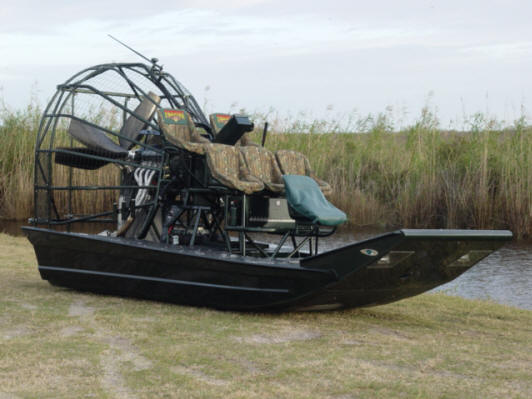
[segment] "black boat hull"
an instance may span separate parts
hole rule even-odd
[[[31,227],[22,228],[34,246],[41,277],[55,285],[99,293],[138,297],[196,306],[205,306],[219,309],[251,311],[318,310],[383,304],[421,293],[452,280],[513,237],[510,232],[504,231],[400,230],[300,260],[267,259],[231,255],[221,250],[198,247],[191,248],[153,243],[145,241],[56,231]]]

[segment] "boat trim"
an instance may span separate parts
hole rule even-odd
[[[177,284],[202,287],[234,290],[241,291],[256,292],[279,293],[283,294],[291,292],[287,289],[263,288],[244,287],[207,283],[193,282],[182,280],[168,279],[156,277],[151,277],[129,274],[113,273],[96,271],[83,269],[61,268],[63,267],[46,266],[38,265],[39,270],[54,271],[60,272],[73,273],[111,277],[158,282],[170,284]]]

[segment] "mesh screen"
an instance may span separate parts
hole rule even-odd
[[[137,131],[131,133],[130,138],[138,139],[142,144],[122,143],[123,147],[119,148],[120,143],[118,137],[125,123],[144,98],[143,93],[153,93],[162,98],[160,106],[169,107],[171,102],[164,96],[169,94],[180,107],[185,103],[180,97],[189,93],[183,88],[166,84],[164,79],[158,83],[150,78],[147,68],[122,64],[110,64],[85,71],[58,88],[58,92],[48,107],[48,115],[44,116],[38,138],[36,162],[36,191],[35,216],[42,221],[46,221],[50,215],[53,222],[73,220],[89,216],[89,219],[116,218],[114,213],[121,191],[126,190],[121,184],[124,174],[133,174],[136,168],[143,166],[128,158],[127,149],[140,150],[146,148],[143,143],[146,136],[138,135]],[[149,165],[157,170],[148,194],[139,197],[153,202],[162,169],[162,161]],[[133,125],[157,130],[155,112],[148,126],[142,122]],[[73,134],[72,123],[82,123],[83,127]],[[101,141],[112,143],[101,147]],[[115,149],[112,154],[108,148]],[[134,189],[135,194],[140,189]],[[97,216],[104,213],[109,215]]]

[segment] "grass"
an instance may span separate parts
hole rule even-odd
[[[516,238],[532,238],[532,131],[524,116],[508,127],[481,114],[473,115],[468,121],[467,132],[442,130],[436,116],[424,108],[415,123],[396,132],[393,122],[386,115],[357,119],[353,115],[346,121],[298,120],[299,115],[282,121],[271,115],[252,115],[258,127],[267,116],[272,125],[266,145],[271,150],[284,148],[297,150],[307,155],[318,175],[331,183],[335,190],[331,201],[348,214],[351,226],[357,227],[370,225],[387,227],[512,229]],[[10,111],[4,106],[0,117],[0,218],[21,220],[31,216],[33,204],[32,169],[33,146],[41,110],[33,102],[23,111]],[[85,193],[83,198],[74,198],[76,213],[107,209],[112,202],[116,202],[116,192],[107,191],[104,197],[101,192]],[[73,172],[73,181],[88,185],[104,181],[110,185],[119,178],[113,165],[100,169],[97,173],[77,170]],[[68,182],[68,168],[56,167],[54,174],[58,186]],[[256,141],[260,141],[260,131],[254,133]],[[60,205],[67,198],[60,198],[56,200]],[[104,117],[96,112],[95,117]]]
[[[527,398],[532,396],[532,312],[481,301],[473,301],[437,294],[423,295],[386,306],[329,313],[249,314],[225,312],[113,297],[91,295],[51,286],[39,277],[31,245],[23,237],[0,236],[0,397],[43,398],[77,397],[186,398],[367,398],[384,397],[431,398]]]

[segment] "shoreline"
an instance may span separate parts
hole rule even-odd
[[[380,225],[369,225],[361,227],[357,226],[348,225],[346,226],[341,226],[337,231],[337,235],[349,235],[347,234],[358,235],[357,240],[363,239],[372,235],[376,235],[395,230],[402,229],[398,226],[394,226],[388,227]],[[28,225],[27,219],[16,220],[12,219],[4,219],[0,218],[0,234],[2,233],[18,237],[23,236],[20,226]],[[514,238],[511,242],[516,244],[525,246],[532,245],[532,237],[518,239]],[[98,227],[93,224],[89,227],[95,228]],[[96,232],[97,228],[94,230],[89,232]]]

